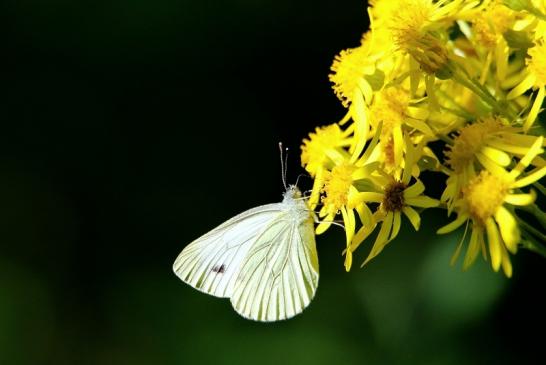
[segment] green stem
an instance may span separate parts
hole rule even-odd
[[[453,79],[473,92],[497,112],[507,117],[511,120],[516,119],[516,114],[507,104],[503,105],[499,103],[495,97],[482,85],[474,79],[460,66],[454,62],[450,62],[448,66],[452,73]]]
[[[524,239],[519,242],[522,246],[522,247],[530,251],[537,253],[546,258],[546,248],[540,245],[536,244],[531,241]]]
[[[546,235],[536,229],[521,219],[517,217],[518,222],[522,227],[523,229],[534,236],[538,238],[543,242],[546,243]]]
[[[458,109],[454,109],[443,106],[440,105],[440,109],[448,112],[454,115],[462,118],[465,120],[469,121],[473,121],[475,120],[475,116],[465,112]]]
[[[536,204],[532,204],[530,205],[517,207],[517,209],[519,209],[527,212],[533,215],[544,228],[546,228],[546,213],[541,210],[540,209]]]
[[[454,140],[447,136],[448,135],[440,134],[436,134],[436,137],[443,141],[447,144],[452,146],[454,144]]]
[[[534,182],[536,183],[533,183],[533,186],[538,189],[541,194],[546,196],[546,189],[543,185],[538,182]]]

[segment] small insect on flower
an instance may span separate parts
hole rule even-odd
[[[232,218],[194,241],[184,248],[173,265],[174,272],[182,280],[198,290],[217,297],[229,298],[234,309],[243,317],[254,320],[267,322],[288,319],[302,312],[311,302],[318,286],[319,270],[315,239],[313,212],[308,208],[307,201],[296,186],[286,186],[286,177],[285,163],[280,155],[283,168],[283,181],[286,191],[282,202],[264,205],[248,210]]]

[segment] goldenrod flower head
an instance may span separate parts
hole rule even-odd
[[[323,205],[330,207],[330,210],[340,211],[341,207],[347,205],[349,190],[352,185],[353,181],[352,175],[356,168],[355,166],[347,164],[341,164],[343,165],[336,166],[326,175],[324,190],[325,196],[322,201]]]
[[[494,214],[503,203],[508,191],[507,187],[503,179],[493,175],[486,170],[482,170],[478,176],[474,177],[462,191],[464,200],[468,208],[470,214],[478,224],[485,226],[485,222]]]
[[[492,1],[477,14],[472,20],[473,29],[477,41],[486,48],[491,48],[495,47],[499,38],[502,38],[504,32],[510,29],[516,19],[516,14],[510,9],[500,2],[496,1]]]
[[[397,168],[401,167],[404,147],[404,141],[402,137],[404,121],[408,118],[408,108],[410,100],[409,93],[401,87],[389,87],[375,94],[373,101],[370,107],[371,124],[373,128],[377,128],[380,124],[382,125],[380,141],[380,146],[382,151],[382,155],[380,159],[383,163],[386,170],[390,172]]]
[[[379,185],[384,187],[381,192],[373,192],[361,193],[361,199],[367,203],[378,203],[379,205],[374,215],[374,227],[363,227],[354,237],[350,249],[352,253],[374,230],[375,224],[380,223],[381,227],[371,250],[363,265],[375,257],[383,250],[385,246],[397,236],[401,227],[402,219],[402,214],[406,216],[415,229],[419,229],[421,220],[419,214],[413,207],[424,208],[435,207],[439,205],[439,201],[424,195],[425,185],[417,178],[414,183],[410,185],[413,167],[422,153],[422,145],[415,147],[406,134],[407,153],[404,160],[404,170],[402,175],[399,179],[383,174],[375,178]]]
[[[309,133],[309,139],[304,139],[301,148],[301,162],[303,167],[314,177],[318,172],[318,170],[328,165],[332,159],[337,157],[342,159],[344,157],[339,157],[339,147],[347,146],[350,142],[346,132],[341,130],[338,124],[333,124],[323,127],[317,127],[314,132]]]
[[[534,76],[535,80],[534,85],[537,87],[544,87],[546,84],[546,42],[542,41],[543,42],[537,42],[534,47],[530,48],[528,51],[529,57],[526,61],[527,66],[531,74]]]
[[[333,84],[333,88],[336,95],[346,108],[352,102],[354,92],[359,92],[359,88],[361,84],[367,82],[363,77],[367,74],[373,74],[375,66],[368,57],[370,51],[365,44],[359,47],[342,51],[335,58],[331,68],[332,73],[329,75],[329,79]]]
[[[492,118],[488,118],[476,123],[468,125],[460,130],[458,135],[455,139],[453,145],[448,147],[450,149],[445,153],[448,158],[448,162],[451,167],[456,173],[460,173],[471,163],[476,159],[476,155],[486,144],[491,135],[504,129],[504,127],[498,119]]]
[[[428,27],[432,21],[435,12],[438,8],[437,4],[432,3],[430,0],[408,0],[400,2],[399,7],[390,20],[389,28],[392,33],[394,41],[399,49],[411,55],[420,65],[423,70],[429,74],[433,74],[445,66],[448,60],[448,52],[443,42],[431,33]]]
[[[431,0],[408,0],[404,1],[393,1],[393,3],[398,3],[398,8],[393,12],[390,24],[390,28],[397,43],[401,45],[410,41],[414,38],[419,38],[422,34],[423,30],[430,22],[435,8]]]
[[[374,128],[381,122],[383,123],[382,128],[382,136],[389,135],[391,134],[394,127],[402,125],[404,120],[407,116],[407,110],[410,100],[408,92],[402,88],[398,87],[389,87],[375,94],[373,101],[370,107],[370,113],[372,117],[371,123]]]
[[[362,38],[360,47],[344,50],[334,60],[329,77],[336,95],[349,110],[338,124],[318,129],[302,143],[302,164],[314,179],[309,206],[321,205],[318,215],[323,220],[316,228],[316,234],[324,233],[338,215],[342,215],[346,234],[345,269],[350,270],[355,249],[380,226],[379,231],[365,263],[379,254],[399,233],[404,215],[416,230],[421,226],[420,209],[439,206],[439,201],[424,195],[425,187],[419,176],[424,169],[435,175],[447,175],[447,182],[441,197],[448,215],[455,211],[457,218],[437,233],[447,233],[466,223],[471,235],[463,267],[469,267],[480,252],[490,255],[492,268],[497,272],[501,266],[508,277],[513,273],[508,253],[515,253],[521,237],[525,237],[524,244],[538,251],[529,235],[539,239],[544,234],[526,226],[518,215],[517,206],[533,205],[535,193],[520,190],[546,175],[546,160],[541,156],[544,138],[535,136],[537,129],[531,127],[542,111],[546,92],[546,2],[539,0],[369,0],[370,29]],[[437,158],[430,148],[442,142],[447,146],[444,158]],[[524,208],[542,223],[546,220],[541,210],[535,206]],[[462,249],[459,244],[454,256]]]
[[[534,192],[526,193],[513,193],[513,189],[522,188],[537,181],[546,175],[546,166],[535,170],[523,177],[518,179],[525,169],[536,156],[543,152],[542,147],[543,137],[538,137],[526,154],[509,173],[497,176],[488,171],[482,171],[463,188],[463,197],[456,202],[458,216],[456,220],[438,230],[439,235],[451,232],[470,220],[472,233],[463,265],[463,269],[468,268],[475,260],[480,250],[485,251],[484,229],[487,235],[492,268],[496,271],[502,266],[506,276],[510,277],[512,273],[512,268],[507,251],[516,253],[517,245],[520,240],[520,231],[515,216],[503,205],[507,204],[519,206],[529,205],[533,203],[536,196]],[[452,259],[452,264],[457,259],[464,241],[464,237],[456,250]]]

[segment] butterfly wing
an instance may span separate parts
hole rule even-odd
[[[252,246],[243,261],[235,285],[231,301],[234,308],[243,317],[259,321],[274,321],[290,318],[302,312],[312,299],[317,289],[319,276],[318,263],[313,225],[313,220],[303,205],[302,209],[308,218],[302,220],[294,217],[293,212],[284,212],[276,217],[263,231]]]
[[[278,203],[260,206],[246,211],[232,218],[188,245],[183,250],[177,258],[173,266],[173,270],[180,279],[198,290],[217,297],[231,297],[236,279],[242,262],[249,250],[265,228],[282,212],[282,205]]]

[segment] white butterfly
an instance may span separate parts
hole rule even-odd
[[[235,310],[243,317],[258,321],[276,321],[290,318],[300,313],[309,305],[315,294],[318,284],[319,273],[315,239],[313,214],[308,208],[297,186],[290,186],[284,194],[284,200],[280,203],[263,205],[246,211],[234,217],[191,243],[180,253],[173,266],[173,270],[180,279],[197,289],[213,296],[229,298]]]

